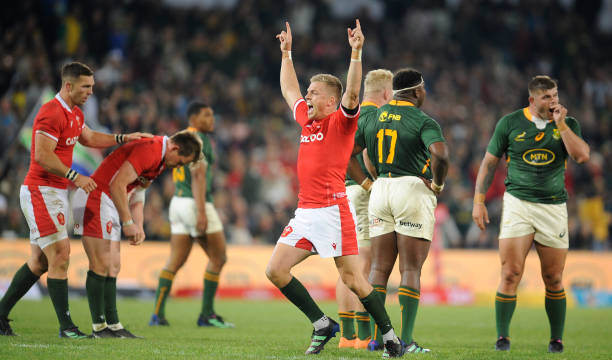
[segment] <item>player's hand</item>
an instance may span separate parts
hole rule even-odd
[[[131,245],[138,245],[144,241],[145,236],[144,231],[141,227],[136,224],[129,224],[131,225],[123,226],[122,229],[124,234],[130,242]]]
[[[205,234],[206,232],[208,223],[206,214],[199,214],[199,213],[195,216],[197,216],[196,227],[197,231],[201,234]]]
[[[442,192],[439,191],[434,191],[431,186],[432,181],[427,179],[423,177],[419,177],[424,183],[429,190],[437,196]]]
[[[151,138],[154,136],[153,135],[149,133],[133,132],[135,133],[125,134],[124,137],[124,143],[130,142],[131,141],[138,140],[142,138]]]
[[[152,181],[142,176],[140,176],[136,179],[138,180],[140,184],[139,186],[144,189],[148,188],[152,182]]]
[[[558,126],[560,122],[564,122],[568,111],[567,110],[563,105],[559,104],[557,104],[550,109],[552,112],[553,119],[555,122]]]
[[[280,47],[281,51],[289,51],[291,50],[292,40],[292,35],[290,26],[288,22],[286,22],[286,31],[284,30],[277,34],[276,37],[280,42]]]
[[[87,176],[79,174],[73,182],[77,187],[82,189],[87,193],[89,193],[95,189],[96,189],[97,185],[94,180]]]
[[[357,18],[356,20],[356,27],[353,29],[347,28],[348,36],[348,40],[350,45],[352,49],[357,50],[358,50],[362,49],[363,45],[365,39],[361,29],[359,20]]]
[[[489,222],[488,212],[486,207],[484,203],[474,203],[473,207],[472,216],[473,220],[480,229],[484,231],[486,226]]]

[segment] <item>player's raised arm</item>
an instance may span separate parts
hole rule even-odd
[[[286,21],[286,30],[281,31],[276,37],[280,42],[280,47],[282,54],[280,77],[281,92],[287,103],[290,108],[293,108],[296,101],[302,97],[299,87],[299,84],[295,70],[293,65],[291,53],[292,37],[290,25]]]
[[[347,84],[345,92],[342,99],[342,106],[347,109],[355,109],[359,104],[359,99],[362,76],[362,68],[361,57],[364,40],[364,36],[361,29],[359,20],[356,18],[356,27],[353,29],[347,28],[348,36],[348,41],[352,49],[350,63],[347,78]]]
[[[572,131],[567,125],[565,121],[567,113],[567,109],[561,104],[556,104],[553,109],[553,118],[560,132],[560,134],[566,149],[571,158],[580,164],[589,160],[590,156],[590,149],[587,143]]]

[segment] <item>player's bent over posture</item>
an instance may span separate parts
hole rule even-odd
[[[188,131],[181,131],[170,137],[158,136],[148,139],[144,139],[119,147],[103,160],[92,176],[98,185],[97,189],[89,193],[78,190],[73,199],[73,208],[75,224],[75,232],[83,235],[82,241],[89,261],[89,270],[87,274],[86,287],[92,322],[93,336],[102,338],[115,337],[136,337],[124,328],[119,320],[116,304],[116,278],[120,269],[120,242],[122,230],[132,245],[139,245],[144,241],[143,216],[144,188],[166,168],[174,168],[200,160],[202,144],[200,139],[194,134]]]
[[[20,200],[21,208],[30,229],[31,255],[27,262],[17,271],[0,303],[0,335],[14,335],[9,323],[8,314],[14,306],[38,280],[43,273],[48,272],[47,286],[60,326],[59,336],[63,338],[78,339],[87,337],[72,321],[69,309],[67,272],[69,263],[70,245],[66,228],[67,214],[69,210],[68,193],[67,189],[70,183],[87,193],[93,191],[96,187],[94,180],[71,169],[73,150],[77,141],[84,146],[102,148],[151,136],[150,134],[133,133],[129,134],[107,134],[93,131],[85,125],[83,113],[80,108],[93,92],[94,80],[93,72],[87,65],[77,62],[72,62],[63,66],[61,71],[62,87],[53,99],[42,106],[34,119],[31,150],[30,167],[20,191]]]
[[[472,216],[475,223],[483,230],[489,221],[485,200],[485,195],[494,177],[495,170],[502,155],[506,156],[507,165],[506,190],[504,196],[499,238],[499,248],[501,264],[501,280],[496,293],[495,302],[497,332],[496,351],[510,351],[509,326],[517,301],[517,289],[522,276],[527,255],[534,242],[541,264],[542,277],[545,285],[545,307],[551,330],[548,351],[558,353],[563,351],[562,339],[566,312],[566,296],[562,281],[562,276],[569,245],[567,208],[566,203],[568,195],[564,184],[567,155],[580,164],[589,160],[589,147],[581,137],[580,127],[576,119],[567,116],[567,109],[559,103],[557,83],[548,76],[535,76],[528,84],[529,106],[502,117],[498,122],[477,175]]]
[[[324,314],[301,283],[291,275],[291,269],[312,254],[317,253],[323,257],[333,257],[337,268],[343,281],[360,299],[365,308],[375,319],[382,331],[385,344],[386,356],[397,357],[404,355],[404,348],[395,333],[383,304],[359,268],[354,212],[347,199],[344,180],[348,162],[352,152],[359,111],[359,95],[362,75],[361,54],[364,38],[358,19],[354,29],[348,29],[348,41],[352,48],[351,59],[347,79],[347,91],[342,95],[342,83],[333,75],[321,74],[312,77],[306,96],[302,98],[292,61],[291,50],[292,37],[290,26],[286,22],[286,30],[277,35],[282,53],[280,80],[282,94],[302,129],[298,158],[299,200],[295,216],[286,227],[277,243],[266,270],[267,277],[295,305],[308,317],[314,327],[310,344],[305,354],[318,354],[339,329],[338,324]]]

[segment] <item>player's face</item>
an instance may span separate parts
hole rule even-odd
[[[547,120],[552,118],[552,114],[551,109],[559,103],[558,90],[556,87],[548,90],[536,91],[531,95],[529,99],[531,104],[532,103],[536,110],[536,116],[542,119]]]
[[[69,82],[68,86],[69,92],[69,96],[74,105],[80,106],[84,104],[88,98],[93,92],[94,80],[94,76],[85,76],[81,75],[78,79]]]
[[[315,81],[310,84],[305,97],[308,107],[308,118],[312,120],[318,120],[323,118],[328,115],[329,107],[335,104],[335,100],[328,86],[322,82]]]
[[[211,107],[207,107],[205,108],[201,108],[200,111],[193,119],[194,126],[201,132],[212,132],[214,129],[214,113]]]
[[[165,163],[166,167],[171,169],[173,168],[182,166],[191,163],[194,159],[194,155],[188,156],[183,156],[179,154],[179,150],[178,147],[168,151],[165,157]]]

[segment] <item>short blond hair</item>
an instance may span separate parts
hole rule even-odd
[[[383,91],[387,88],[392,89],[393,72],[385,69],[377,69],[368,72],[365,77],[364,84],[364,94],[371,93],[375,93]]]
[[[343,89],[342,83],[336,76],[329,74],[318,74],[311,77],[310,80],[311,83],[316,82],[321,82],[331,88],[336,99],[336,104],[339,104],[341,100]]]

